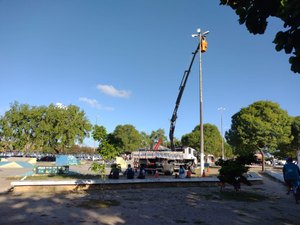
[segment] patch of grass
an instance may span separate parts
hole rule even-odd
[[[252,202],[257,202],[264,201],[269,199],[269,197],[258,193],[241,191],[242,192],[229,191],[225,191],[227,192],[220,192],[220,199],[227,200],[239,201]]]
[[[20,176],[16,176],[14,177],[6,177],[6,180],[18,180],[23,177]]]
[[[80,207],[82,207],[88,209],[104,208],[108,208],[114,206],[119,206],[120,204],[120,202],[115,200],[102,200],[92,199],[83,202],[78,205]]]
[[[54,179],[58,180],[71,179],[98,179],[101,177],[98,175],[86,174],[82,174],[73,173],[69,174],[49,174],[29,176],[25,179],[28,180],[41,180]]]

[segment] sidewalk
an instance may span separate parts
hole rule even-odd
[[[1,168],[0,171],[0,194],[6,193],[12,188],[11,183],[11,182],[20,180],[28,173],[32,171],[32,169],[30,168]],[[13,177],[13,179],[6,179],[9,177]]]
[[[265,173],[270,176],[276,180],[280,182],[285,183],[283,178],[283,174],[281,173],[275,172],[271,170],[265,170]]]

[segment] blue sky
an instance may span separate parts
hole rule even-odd
[[[258,100],[268,100],[276,102],[292,116],[300,116],[299,98],[300,76],[290,71],[289,56],[281,52],[276,52],[272,42],[277,31],[282,30],[282,22],[271,18],[265,35],[251,35],[244,26],[239,25],[237,16],[229,7],[219,6],[219,0],[191,0],[187,1],[177,0],[126,0],[98,0],[50,0],[41,1],[35,0],[20,1],[14,0],[1,0],[0,5],[0,115],[10,108],[10,103],[16,101],[34,106],[47,105],[51,103],[74,104],[84,110],[91,123],[105,126],[110,133],[117,125],[132,124],[140,131],[144,131],[150,134],[152,130],[163,128],[168,136],[170,120],[178,93],[178,88],[184,72],[188,67],[198,40],[190,36],[199,28],[203,31],[209,30],[207,52],[202,55],[203,81],[203,123],[210,123],[220,127],[220,113],[217,109],[222,106],[226,109],[223,113],[223,130],[229,130],[231,123],[231,116],[241,109]],[[197,56],[181,102],[174,135],[179,138],[184,134],[191,132],[199,122],[199,60]],[[92,145],[92,140],[86,140],[85,144]]]

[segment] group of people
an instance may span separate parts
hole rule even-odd
[[[192,174],[190,167],[189,166],[187,170],[185,170],[185,168],[181,165],[178,172],[179,174],[180,175],[176,174],[175,177],[176,178],[191,178]],[[115,165],[113,165],[110,173],[109,176],[110,179],[119,179],[120,169]],[[128,166],[123,175],[127,177],[127,179],[134,179],[135,177],[135,172],[133,168],[132,169],[131,164],[128,164]],[[146,175],[146,172],[145,167],[142,163],[138,172],[137,178],[140,179],[145,179]],[[156,172],[157,174],[157,171]]]
[[[293,161],[291,157],[288,157],[285,164],[282,169],[284,180],[288,188],[287,194],[288,194],[292,191],[296,193],[297,187],[300,187],[300,172],[299,168]],[[175,177],[176,178],[191,178],[192,174],[190,167],[189,166],[187,170],[181,165],[179,169],[178,174],[176,172]],[[119,169],[117,165],[112,165],[112,168],[110,173],[109,176],[110,179],[119,179],[120,167]],[[129,163],[128,167],[124,173],[124,174],[127,178],[128,179],[134,179],[135,176],[135,172]],[[145,166],[141,164],[137,177],[139,179],[145,179],[146,175]]]
[[[124,173],[124,174],[127,178],[128,179],[134,179],[135,173],[133,169],[129,163],[128,167]],[[146,173],[144,165],[141,165],[139,170],[137,178],[140,179],[145,179],[145,177]]]
[[[119,179],[119,177],[120,169],[116,166],[112,166],[111,173],[110,171],[109,178],[112,179]],[[135,175],[135,172],[129,163],[128,166],[124,174],[127,178],[128,179],[134,179]],[[146,173],[144,165],[141,165],[139,170],[137,178],[140,179],[145,179]]]
[[[176,173],[175,178],[191,178],[192,174],[191,168],[189,166],[187,170],[187,172],[184,168],[183,165],[180,165],[179,171],[179,175],[177,175]]]

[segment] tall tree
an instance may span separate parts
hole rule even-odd
[[[221,145],[222,137],[218,129],[215,125],[209,124],[205,124],[203,125],[204,135],[204,150],[205,154],[212,154],[216,157],[222,156],[221,155]],[[197,125],[192,132],[187,134],[183,135],[181,141],[183,145],[192,147],[198,151],[199,153],[200,151],[200,132],[199,125]]]
[[[292,126],[290,127],[292,127],[291,131],[293,136],[293,141],[291,142],[292,146],[295,150],[300,151],[300,116],[296,116],[298,117],[294,117],[292,122]]]
[[[47,138],[45,135],[44,131],[46,126],[44,119],[47,111],[47,107],[44,106],[36,107],[35,106],[31,108],[31,123],[30,128],[32,132],[32,136],[33,144],[30,148],[34,150],[43,150],[45,149],[45,145]]]
[[[110,144],[112,144],[120,150],[120,152],[133,151],[141,147],[142,143],[142,139],[141,135],[136,129],[133,125],[127,124],[125,125],[118,125],[113,132],[109,136]]]
[[[84,111],[80,111],[80,110],[77,106],[71,105],[62,108],[51,104],[48,108],[47,112],[45,116],[45,120],[48,125],[46,129],[46,134],[50,137],[48,140],[48,145],[58,153],[63,152],[68,149],[77,142],[82,143],[85,137],[88,137],[91,130],[91,125],[85,115]]]
[[[296,158],[300,157],[300,116],[296,117],[291,117],[292,121],[291,128],[291,134],[293,138],[293,140],[289,143],[285,143],[280,145],[279,147],[280,151],[276,151],[276,156],[283,158],[287,156],[294,157],[292,158],[298,157]],[[297,161],[300,163],[300,162],[298,159]]]
[[[151,139],[150,137],[146,132],[142,131],[141,133],[140,131],[141,139],[141,147],[146,148],[150,146],[151,144]]]
[[[262,170],[264,170],[264,150],[266,149],[271,152],[275,151],[280,144],[290,143],[292,139],[291,134],[291,120],[286,111],[280,108],[279,104],[269,101],[258,101],[245,108],[242,108],[239,112],[232,116],[232,124],[230,129],[225,134],[227,142],[233,147],[234,153],[242,155],[258,151],[262,154],[263,163],[262,164]]]
[[[38,115],[38,109],[34,107],[32,108],[26,104],[20,104],[17,102],[12,103],[9,111],[7,111],[1,119],[1,127],[0,127],[2,139],[7,142],[11,142],[13,149],[26,150],[34,148],[35,143],[37,136],[36,132],[37,124],[36,119],[42,115]]]
[[[100,143],[107,139],[107,132],[105,127],[103,126],[95,125],[93,128],[92,135],[93,139],[99,142]]]
[[[268,23],[267,19],[270,17],[275,17],[281,19],[283,22],[284,31],[279,31],[276,36],[273,42],[276,46],[276,50],[280,51],[284,49],[286,54],[294,54],[289,59],[291,66],[291,70],[296,73],[300,73],[300,21],[300,4],[299,0],[229,0],[220,0],[220,5],[227,5],[231,7],[236,13],[239,17],[239,24],[245,24],[249,32],[253,34],[263,34],[267,27]]]
[[[17,139],[16,135],[19,133],[15,130],[16,125],[16,121],[18,121],[17,116],[17,110],[18,104],[17,102],[13,102],[15,103],[11,104],[11,108],[9,111],[5,112],[4,116],[1,116],[0,121],[0,136],[1,146],[5,149],[14,149],[14,146],[17,140]]]
[[[108,135],[105,127],[103,126],[101,126],[95,125],[93,129],[92,136],[94,139],[95,140],[99,141],[99,147],[98,149],[99,155],[100,153],[104,160],[110,160],[115,158],[119,153],[118,149],[109,143]]]
[[[65,150],[67,148],[69,148],[77,142],[82,143],[84,138],[88,136],[91,129],[91,125],[85,116],[85,113],[76,106],[71,105],[67,107],[62,108],[52,105],[48,107],[40,106],[42,107],[32,107],[26,104],[20,104],[16,102],[11,105],[11,109],[5,113],[5,114],[0,120],[0,125],[1,141],[12,145],[14,149],[18,149],[27,151],[37,149],[47,149],[54,150],[58,153]]]
[[[300,168],[300,116],[293,118],[292,127],[292,131],[291,131],[294,138],[292,142],[292,145],[296,151],[298,165]]]

